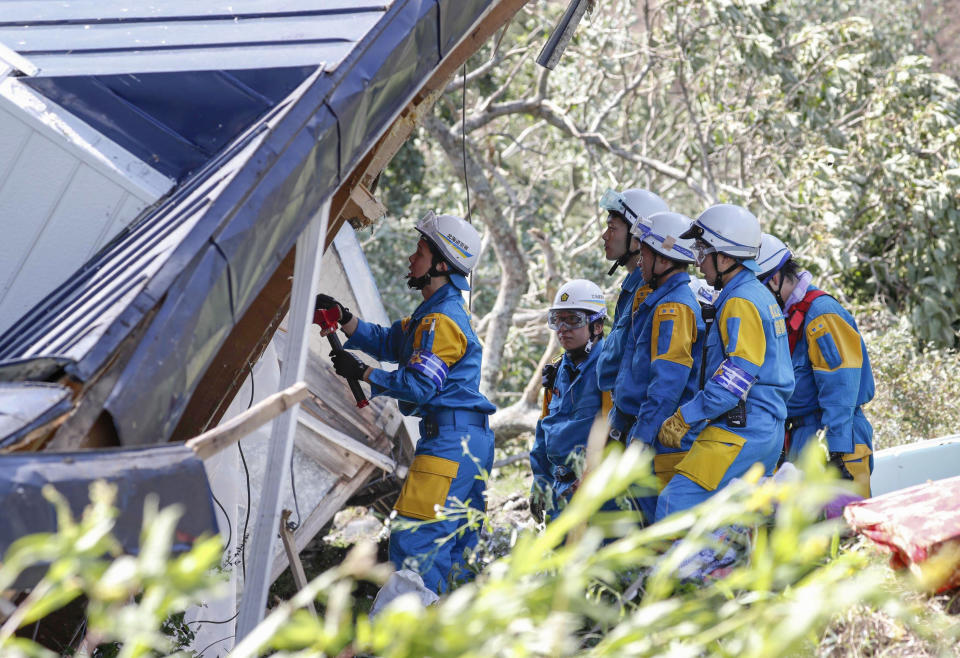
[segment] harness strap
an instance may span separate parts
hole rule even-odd
[[[799,341],[806,315],[815,299],[827,294],[827,293],[821,290],[810,290],[805,295],[803,299],[792,306],[788,322],[788,337],[791,355]]]

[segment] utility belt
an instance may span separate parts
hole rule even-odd
[[[488,414],[470,410],[450,409],[433,412],[430,416],[422,418],[420,422],[420,433],[422,438],[429,438],[436,437],[439,433],[439,428],[445,426],[453,426],[457,427],[470,426],[481,427],[485,430],[489,430],[489,418]]]
[[[822,411],[818,409],[801,415],[786,418],[785,429],[788,433],[801,427],[812,425],[822,426]]]
[[[627,434],[636,422],[636,416],[628,414],[615,406],[611,411],[611,427],[608,434],[609,439],[613,440],[625,445],[628,437]]]

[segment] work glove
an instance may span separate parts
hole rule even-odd
[[[830,458],[828,463],[838,469],[842,479],[853,481],[854,477],[847,468],[843,458],[845,453],[837,452],[830,452]]]
[[[349,322],[354,317],[348,308],[331,296],[321,293],[316,296],[315,301],[315,310],[327,310],[336,307],[339,311],[340,315],[339,322],[341,326]]]
[[[545,507],[542,497],[536,494],[531,494],[529,502],[531,517],[538,523],[543,523]]]
[[[345,350],[335,350],[330,352],[330,356],[332,360],[335,371],[338,375],[346,379],[362,380],[368,366],[356,356]]]
[[[682,439],[690,429],[692,427],[684,421],[680,408],[673,415],[664,421],[659,430],[657,438],[662,445],[672,448],[677,449],[681,448]]]

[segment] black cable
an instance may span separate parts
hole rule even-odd
[[[468,223],[472,223],[472,216],[469,185],[467,173],[465,126],[466,110],[465,112],[467,83],[466,82],[466,62],[464,62],[462,69],[463,86],[462,89],[462,109],[461,126],[462,152],[464,183],[466,192],[467,218]],[[470,289],[468,297],[468,310],[472,313],[473,281],[473,271],[471,270],[469,277]]]
[[[235,635],[231,635],[217,640],[209,644],[196,654],[202,656],[206,650],[218,643],[231,639],[235,637]]]
[[[214,493],[213,498],[215,502],[220,509],[223,514],[225,519],[228,526],[228,538],[226,544],[227,547],[229,547],[232,541],[232,525],[229,516],[226,511],[224,507]]]
[[[467,221],[472,223],[472,219],[469,186],[467,174],[466,146],[465,131],[465,120],[466,114],[465,110],[466,100],[466,63],[464,63],[462,69],[463,84],[462,93],[462,115],[461,126],[462,148],[462,153],[464,181],[466,191],[467,207]]]
[[[245,569],[245,551],[250,514],[251,498],[250,478],[248,466],[241,445],[241,441],[237,441],[237,446],[245,474],[247,500],[246,498],[245,518],[243,532],[240,541],[240,550],[242,573],[245,581],[246,576]],[[253,369],[252,363],[248,363],[249,378],[251,385],[251,391],[248,409],[252,406],[254,400],[255,388]]]
[[[297,518],[296,525],[289,521],[288,520],[287,525],[291,532],[296,530],[300,527],[302,520],[299,508],[298,500],[295,483],[294,467],[293,469],[295,451],[291,450],[290,462],[289,467],[292,492]]]

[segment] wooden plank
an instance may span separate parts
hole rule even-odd
[[[293,437],[296,424],[296,407],[281,415],[273,424],[266,469],[266,479],[263,484],[250,554],[251,558],[236,627],[236,636],[239,641],[248,635],[263,618],[267,596],[269,571],[273,561],[273,541],[280,508],[280,491],[293,449]],[[321,253],[321,241],[326,232],[330,207],[329,200],[312,219],[298,240],[289,323],[291,328],[288,345],[282,360],[281,385],[287,387],[303,378],[307,349],[307,333],[312,313]]]
[[[279,532],[288,561],[296,588],[296,592],[302,590],[308,583],[295,541],[293,533],[290,529],[287,524],[292,511],[288,509],[284,509],[282,513],[279,528]],[[314,602],[310,601],[308,605],[310,610],[315,617],[318,617]]]
[[[193,450],[200,459],[206,459],[232,445],[258,428],[296,405],[309,394],[306,384],[301,381],[293,386],[269,396],[225,423],[186,442],[185,445]]]
[[[335,429],[317,419],[305,414],[298,414],[298,422],[308,428],[318,436],[332,443],[373,464],[387,473],[396,473],[401,477],[406,476],[406,468],[396,463],[392,458],[379,452]]]
[[[298,422],[297,430],[295,436],[295,445],[305,455],[328,471],[346,478],[353,478],[367,462],[349,451],[331,442],[324,440],[303,424]]]

